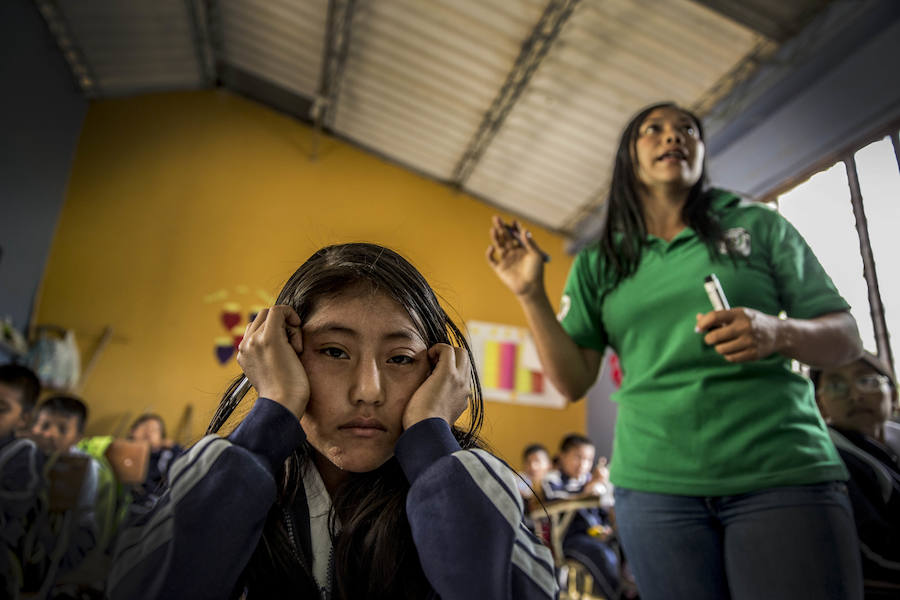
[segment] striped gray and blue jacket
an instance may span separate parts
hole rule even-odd
[[[224,599],[233,597],[244,569],[258,544],[268,513],[276,499],[275,473],[286,457],[306,440],[297,418],[279,404],[261,397],[239,427],[229,437],[207,436],[174,462],[169,473],[169,487],[152,510],[121,532],[107,588],[111,600],[136,600],[161,598]],[[427,419],[409,428],[399,439],[394,452],[409,481],[407,515],[423,570],[437,596],[443,600],[542,600],[558,597],[558,588],[551,552],[524,526],[522,501],[512,468],[484,450],[462,450],[443,419]]]

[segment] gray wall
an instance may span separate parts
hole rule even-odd
[[[900,5],[896,0],[871,0],[865,3],[839,3],[803,36],[781,52],[782,58],[789,65],[780,82],[758,97],[752,98],[753,104],[740,114],[730,116],[727,123],[711,119],[708,143],[710,173],[713,184],[754,197],[762,197],[790,178],[806,174],[821,161],[891,124],[900,123]],[[740,92],[755,97],[753,87],[773,75],[771,69],[741,88]],[[839,28],[832,38],[825,34],[835,28]],[[858,12],[860,6],[868,6],[868,11]],[[804,46],[815,46],[811,54]]]
[[[0,96],[0,129],[3,141],[0,153],[0,243],[3,253],[0,259],[0,317],[10,316],[19,330],[27,325],[34,296],[43,273],[53,235],[64,198],[72,161],[87,106],[32,0],[3,0],[0,4],[0,37],[3,47],[0,56],[0,79],[3,83],[3,92]],[[0,352],[0,361],[6,357]]]
[[[597,456],[611,457],[614,434],[614,430],[617,413],[618,405],[609,399],[616,388],[610,376],[609,361],[609,349],[603,359],[601,374],[597,381],[589,391],[585,400],[587,404],[587,427],[588,435],[596,445]]]

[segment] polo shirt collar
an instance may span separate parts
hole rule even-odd
[[[727,191],[715,188],[711,188],[708,192],[712,197],[710,204],[710,208],[713,210],[720,210],[733,207],[740,203],[741,198],[735,194]]]
[[[715,188],[710,188],[707,193],[711,194],[710,209],[714,211],[721,211],[738,205],[742,199],[739,196],[727,191]],[[687,226],[668,242],[655,236],[648,234],[645,239],[648,244],[658,244],[668,248],[682,241],[694,237],[697,233],[690,227]]]

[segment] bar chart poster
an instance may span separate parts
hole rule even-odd
[[[470,320],[467,324],[470,345],[473,352],[485,399],[504,402],[563,409],[566,404],[565,399],[544,376],[535,346],[527,329],[508,325]]]

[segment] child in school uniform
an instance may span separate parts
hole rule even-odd
[[[131,487],[131,493],[135,504],[143,506],[151,506],[163,491],[163,483],[174,460],[185,450],[166,437],[166,426],[161,416],[153,413],[146,413],[139,416],[131,425],[128,438],[133,441],[146,443],[150,450],[146,479],[140,484]]]
[[[258,397],[249,413],[227,437],[216,436],[240,400],[241,380],[228,389],[204,438],[175,461],[170,470],[168,489],[155,508],[122,534],[108,586],[112,600],[174,597],[199,598],[474,599],[549,599],[559,593],[549,551],[526,529],[515,474],[508,466],[479,447],[478,432],[484,415],[480,388],[466,340],[441,307],[429,285],[415,268],[392,250],[373,244],[342,244],[317,251],[291,276],[272,309],[262,310],[246,330],[237,359]],[[455,424],[467,407],[470,411],[462,428]]]
[[[42,473],[44,458],[33,441],[26,439],[17,439],[15,433],[26,426],[40,391],[40,384],[36,375],[27,367],[14,364],[0,365],[0,582],[0,597],[16,597],[23,584],[21,559],[23,540],[38,508],[38,495],[44,484]]]
[[[576,559],[587,567],[598,584],[611,597],[618,589],[620,581],[618,555],[607,543],[612,534],[607,511],[600,507],[600,501],[606,489],[603,481],[593,477],[595,450],[593,442],[585,436],[572,433],[563,438],[556,461],[558,468],[546,474],[542,484],[544,498],[549,502],[553,501],[598,498],[598,506],[594,508],[580,508],[566,532],[563,542],[563,550],[566,556]]]

